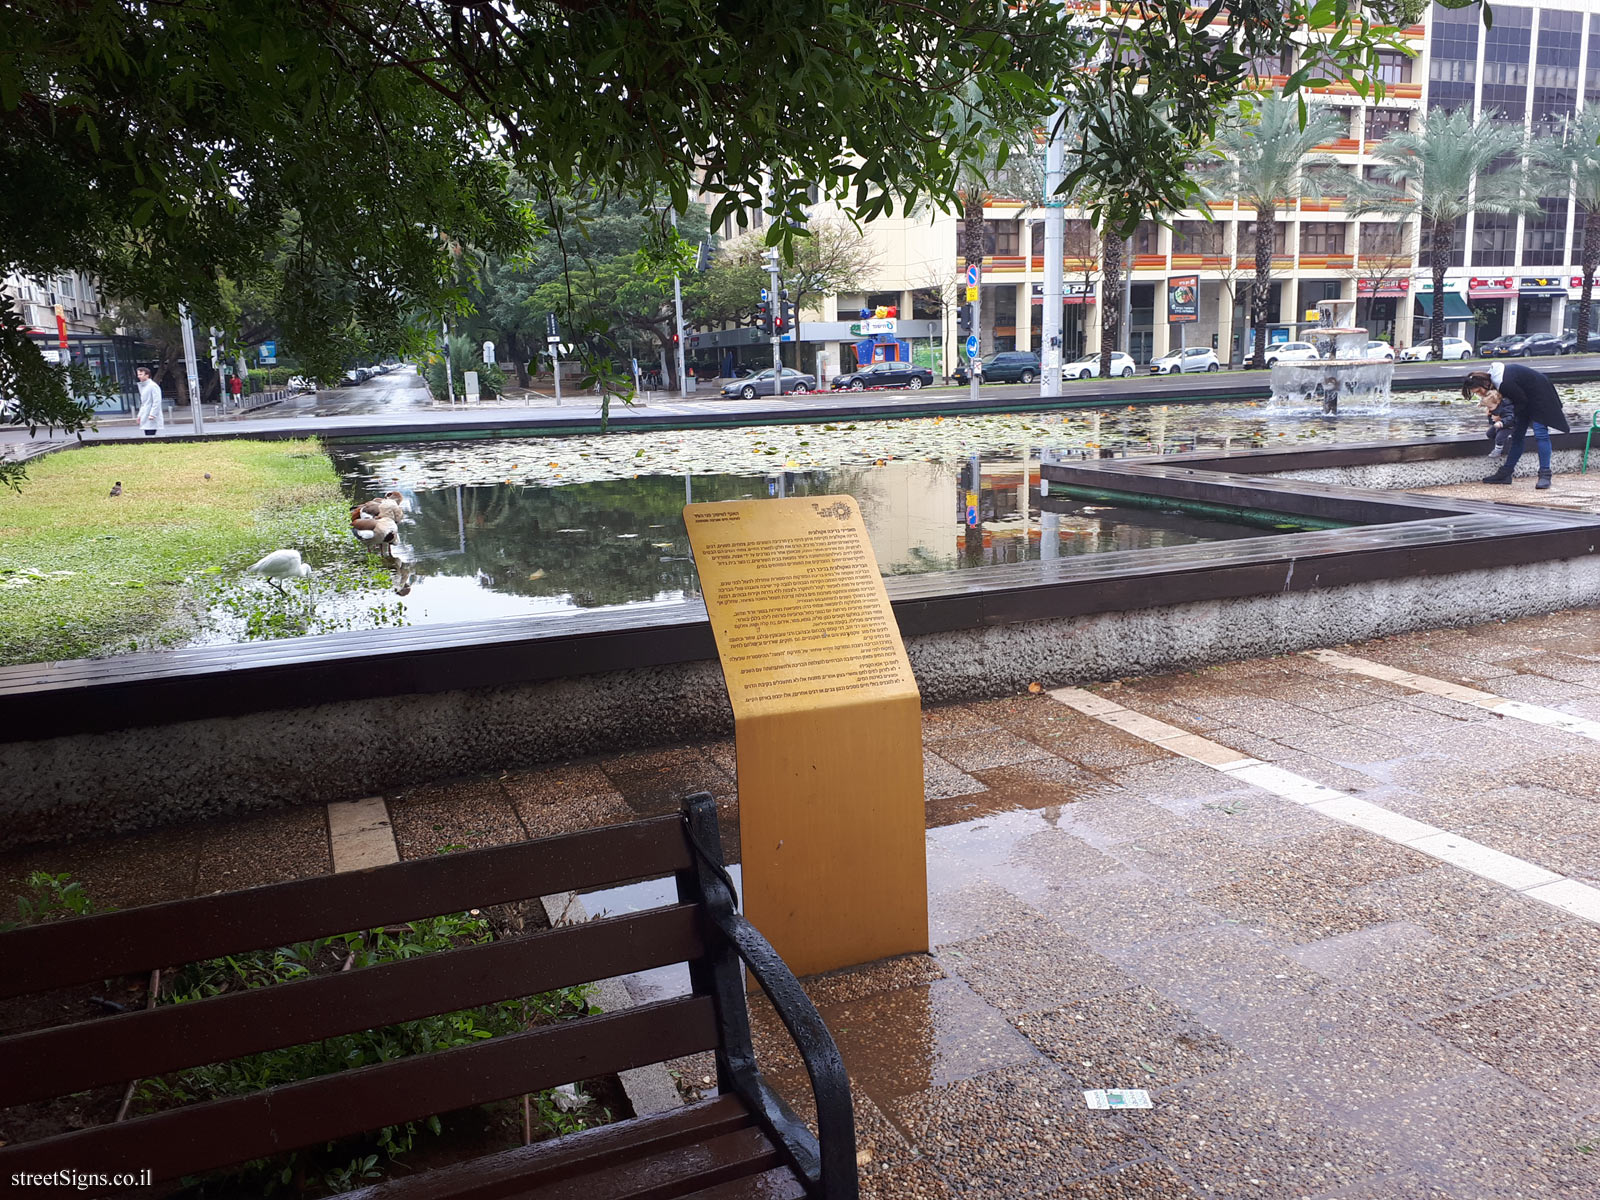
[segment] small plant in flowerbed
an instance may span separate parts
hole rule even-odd
[[[313,1196],[350,1190],[391,1171],[413,1169],[419,1156],[451,1160],[450,1141],[491,1142],[481,1150],[574,1132],[612,1120],[612,1110],[575,1088],[561,1088],[494,1106],[384,1128],[372,1134],[251,1162],[229,1172],[186,1181],[180,1195],[195,1197],[278,1194]],[[588,1014],[591,988],[573,987],[265,1052],[237,1060],[201,1066],[140,1082],[135,1093],[135,1115],[253,1092],[350,1069],[448,1049]],[[487,914],[473,910],[191,964],[162,974],[158,1003],[182,1005],[225,994],[402,960],[491,941],[496,934]],[[17,919],[0,923],[1,929],[99,912],[91,897],[68,875],[37,872],[28,878],[29,894],[17,898]]]

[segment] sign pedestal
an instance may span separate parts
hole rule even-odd
[[[920,699],[856,502],[848,495],[690,505],[683,510],[735,716],[745,912],[799,976],[928,949]]]

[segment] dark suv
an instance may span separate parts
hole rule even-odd
[[[981,376],[982,382],[1011,382],[1032,383],[1040,375],[1040,359],[1037,353],[1012,351],[995,354],[990,359],[983,361]],[[958,383],[965,384],[969,378],[969,367],[964,361],[955,368],[954,377]]]

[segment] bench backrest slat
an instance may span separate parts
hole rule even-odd
[[[713,1000],[702,996],[663,1001],[612,1014],[583,1018],[467,1046],[353,1070],[260,1092],[29,1143],[0,1147],[0,1179],[20,1171],[52,1171],[67,1163],[80,1172],[130,1172],[151,1169],[157,1180],[204,1172],[381,1127],[699,1052],[717,1045],[718,1034]]]
[[[0,934],[0,998],[307,940],[505,902],[671,874],[690,865],[680,816],[666,816],[614,827],[416,861],[25,928]]]
[[[543,992],[703,957],[699,906],[676,906],[571,926],[389,964],[112,1017],[104,1017],[0,1040],[0,1107],[23,1103],[363,1030]]]

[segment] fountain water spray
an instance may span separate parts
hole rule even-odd
[[[1313,361],[1275,362],[1271,368],[1272,399],[1275,404],[1303,403],[1313,399],[1319,400],[1324,413],[1337,413],[1340,400],[1371,400],[1386,408],[1390,399],[1394,366],[1392,361],[1367,357],[1368,330],[1340,322],[1341,315],[1353,321],[1354,300],[1326,300],[1318,303],[1319,324],[1304,331],[1304,338],[1316,346],[1323,358]],[[1347,315],[1338,311],[1348,306]]]

